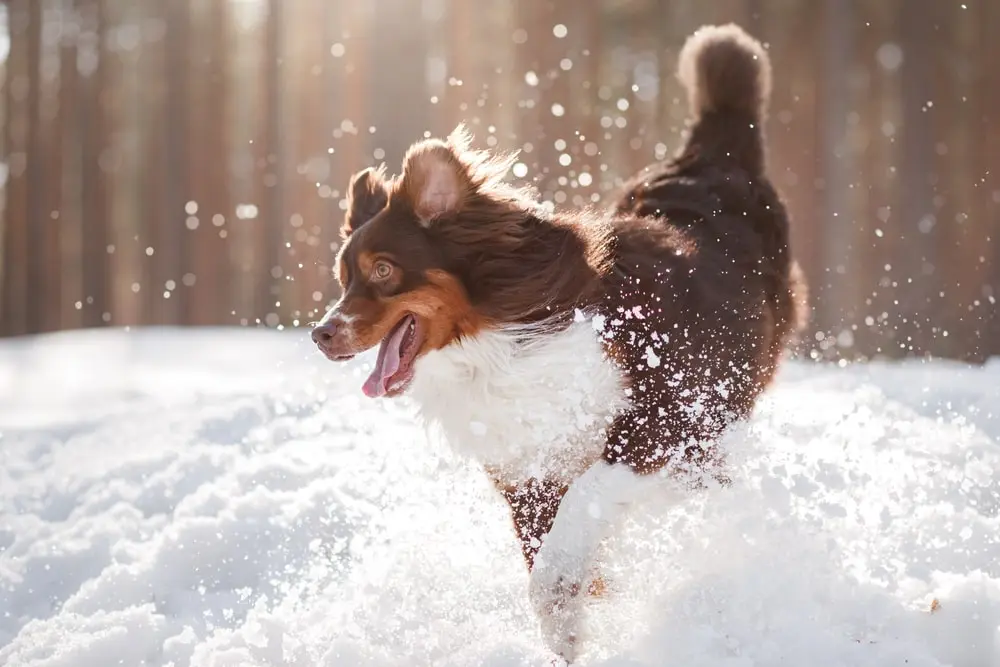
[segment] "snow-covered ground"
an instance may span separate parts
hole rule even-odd
[[[157,665],[189,666],[542,665],[547,657],[527,601],[527,578],[503,508],[482,476],[423,437],[404,408],[362,398],[363,361],[350,369],[325,362],[312,349],[306,332],[154,330],[68,333],[0,344],[0,665],[87,667]],[[790,364],[750,425],[728,436],[734,486],[689,495],[667,486],[634,509],[621,537],[609,545],[604,561],[614,591],[587,610],[592,639],[580,664],[612,666],[995,667],[1000,664],[1000,362],[983,369],[945,363],[838,367]]]

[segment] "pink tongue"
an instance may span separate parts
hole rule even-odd
[[[401,346],[404,338],[409,328],[409,316],[391,334],[381,342],[374,370],[364,383],[362,390],[367,397],[374,398],[383,396],[389,389],[388,382],[399,369],[401,361]]]

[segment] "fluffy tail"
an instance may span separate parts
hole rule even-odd
[[[736,24],[702,27],[689,37],[680,54],[677,75],[687,91],[693,122],[686,152],[696,151],[716,160],[732,159],[752,175],[760,175],[764,169],[764,140],[762,131],[771,90],[771,67],[769,58],[763,46]]]

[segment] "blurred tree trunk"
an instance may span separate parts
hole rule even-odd
[[[186,163],[189,201],[185,203],[187,234],[191,269],[188,323],[195,325],[233,324],[229,275],[231,271],[227,224],[231,226],[235,208],[230,198],[229,127],[226,122],[230,81],[228,70],[229,15],[228,0],[211,0],[189,4],[190,45],[186,66],[190,72],[189,87],[191,97],[185,110],[189,145],[198,149],[190,154]]]
[[[573,20],[574,14],[579,13],[579,6],[572,0],[547,0],[539,3],[538,12],[535,23],[528,28],[530,45],[533,39],[540,64],[536,72],[540,82],[539,86],[544,102],[541,109],[541,132],[534,144],[540,171],[545,174],[545,179],[539,183],[545,199],[553,201],[560,208],[566,208],[566,188],[561,180],[570,169],[560,161],[568,146],[574,143],[574,131],[578,126],[576,121],[581,117],[575,105],[579,93],[571,88],[569,73],[561,69],[561,61],[570,54],[569,27],[576,27]]]
[[[7,214],[7,190],[9,174],[8,127],[7,93],[9,89],[9,59],[5,59],[0,65],[0,129],[0,158],[7,169],[6,176],[3,187],[0,187],[0,337],[4,334],[3,316],[5,312],[5,303],[6,291],[4,286],[6,263],[5,238],[8,227]]]
[[[188,323],[192,293],[189,285],[191,268],[189,234],[186,223],[189,175],[187,171],[189,154],[198,148],[189,144],[187,109],[192,102],[190,90],[191,73],[188,68],[188,53],[191,48],[190,9],[186,0],[173,0],[168,3],[160,3],[165,23],[164,76],[166,89],[163,112],[164,119],[161,140],[165,142],[163,212],[152,220],[156,258],[153,280],[156,290],[163,289],[164,297],[157,309],[169,321]],[[156,56],[148,64],[154,67]]]
[[[81,102],[78,63],[79,51],[77,40],[63,34],[56,48],[59,65],[57,100],[58,110],[56,126],[52,129],[61,136],[60,170],[62,174],[58,225],[60,229],[60,244],[57,270],[60,281],[61,313],[59,327],[74,329],[83,325],[82,311],[85,294],[83,280],[82,195],[81,137],[77,131],[79,107]],[[64,22],[80,25],[80,16],[72,1],[63,1]]]
[[[36,72],[40,98],[37,121],[37,161],[41,168],[32,176],[37,179],[38,198],[35,222],[32,226],[37,243],[33,259],[35,267],[33,278],[32,301],[37,311],[34,331],[54,331],[61,328],[63,319],[62,256],[63,229],[65,225],[63,215],[70,206],[64,198],[63,184],[64,174],[63,159],[64,155],[63,116],[70,111],[61,105],[60,54],[61,32],[42,29],[38,68]],[[40,19],[45,24],[67,25],[69,21],[61,0],[38,0],[34,6],[40,10]]]
[[[896,23],[892,5],[860,3],[856,6],[858,22],[869,28],[858,32],[857,50],[870,56],[866,60],[853,62],[859,78],[856,112],[858,120],[853,127],[855,150],[859,159],[856,177],[859,200],[857,218],[866,221],[868,234],[855,248],[860,275],[850,277],[858,283],[859,290],[858,317],[852,324],[857,327],[854,336],[855,349],[853,355],[863,358],[882,354],[884,350],[893,345],[893,340],[882,325],[881,317],[891,299],[888,289],[880,286],[887,257],[894,243],[892,234],[885,231],[895,225],[898,212],[893,207],[895,147],[884,138],[886,129],[895,126],[892,105],[886,103],[895,97],[898,71],[885,66],[879,57],[880,49],[891,49],[895,42],[887,42],[887,25]]]
[[[315,145],[317,162],[322,172],[315,185],[319,185],[317,206],[313,223],[315,247],[313,251],[314,263],[310,268],[315,282],[304,306],[304,321],[318,320],[339,296],[339,287],[334,274],[334,264],[340,243],[340,227],[344,213],[339,206],[351,175],[364,159],[360,137],[351,136],[349,142],[336,142],[331,139],[340,122],[338,112],[345,109],[348,118],[359,119],[363,117],[366,100],[360,90],[364,74],[357,41],[363,35],[357,8],[350,3],[324,3],[322,15],[323,28],[322,39],[315,45],[317,56],[324,64],[320,78],[321,95],[319,102],[320,107],[319,132],[330,140]]]
[[[844,67],[852,61],[851,53],[856,49],[854,30],[855,8],[853,0],[824,0],[822,17],[824,30],[822,73],[819,79],[822,101],[819,105],[823,183],[821,190],[822,210],[822,263],[828,270],[829,286],[823,293],[823,317],[816,322],[817,328],[836,337],[849,321],[855,320],[858,314],[856,309],[861,299],[857,291],[862,282],[859,278],[865,267],[858,263],[854,248],[867,240],[867,223],[853,217],[852,177],[855,167],[848,144],[848,116],[852,109],[850,78],[851,70]]]
[[[258,92],[258,109],[253,152],[254,160],[254,202],[258,209],[254,223],[258,231],[254,296],[254,312],[258,323],[274,326],[270,316],[274,311],[279,288],[280,253],[284,252],[283,239],[284,201],[282,183],[286,159],[283,143],[284,116],[282,112],[281,95],[282,58],[284,51],[284,0],[268,0],[263,35],[263,41],[257,65],[261,83]]]
[[[420,2],[391,3],[386,0],[369,0],[365,5],[368,38],[354,41],[353,49],[364,49],[371,67],[365,88],[361,89],[368,98],[379,102],[367,106],[365,115],[348,118],[361,136],[368,137],[367,146],[363,156],[363,165],[370,165],[386,160],[391,172],[398,171],[403,155],[413,141],[421,137],[428,124],[426,97],[426,46]],[[474,51],[464,55],[464,60],[472,60]]]
[[[44,182],[46,176],[42,163],[41,63],[43,19],[43,7],[40,0],[28,2],[28,92],[27,103],[28,125],[28,138],[25,152],[28,202],[27,220],[28,230],[26,254],[23,259],[27,265],[25,308],[25,325],[28,333],[42,330],[44,302],[44,289],[50,282],[46,277],[43,262],[43,248],[47,245],[46,228],[50,228],[43,212]]]
[[[28,295],[37,288],[41,280],[41,268],[36,257],[42,241],[39,224],[39,179],[41,175],[39,143],[39,114],[40,100],[39,73],[41,46],[42,8],[40,3],[32,0],[11,0],[8,10],[10,49],[7,64],[7,82],[5,86],[6,122],[5,145],[9,172],[6,187],[6,202],[3,232],[3,289],[0,316],[3,334],[20,335],[36,331],[40,323],[39,303]]]
[[[141,212],[145,225],[145,238],[153,254],[146,258],[143,289],[144,321],[148,324],[162,325],[175,323],[179,318],[177,285],[180,278],[176,273],[179,262],[179,241],[184,229],[183,206],[172,193],[175,189],[171,182],[170,161],[174,152],[182,149],[174,143],[175,124],[180,121],[171,111],[174,95],[179,93],[174,88],[175,82],[181,75],[169,67],[172,46],[179,35],[170,2],[143,3],[143,19],[154,35],[145,42],[140,64],[143,94],[140,104],[144,125],[142,150],[145,162],[141,174]]]
[[[139,50],[141,46],[141,21],[135,5],[127,0],[104,0],[105,17],[112,28],[108,39],[102,45],[102,57],[106,73],[106,84],[101,99],[101,109],[109,130],[106,143],[99,159],[101,175],[105,182],[109,196],[107,221],[111,296],[110,323],[115,326],[134,326],[142,322],[143,261],[145,257],[144,218],[140,215],[139,174],[144,162],[140,155],[140,126],[139,105],[140,91],[145,92],[146,86],[139,83]]]
[[[985,226],[988,245],[981,250],[990,264],[988,282],[983,287],[984,309],[988,312],[983,344],[985,354],[1000,356],[1000,167],[997,160],[1000,155],[1000,87],[996,80],[996,63],[1000,63],[1000,42],[997,38],[997,33],[1000,28],[1000,3],[985,0],[981,5],[982,19],[979,24],[980,53],[979,62],[981,69],[980,127],[983,135],[979,143],[979,158],[977,171],[983,185],[979,196],[984,200],[983,219],[976,222]]]
[[[599,191],[602,174],[599,152],[600,138],[602,134],[599,89],[601,82],[602,24],[600,11],[573,12],[570,19],[568,39],[570,47],[569,57],[572,69],[565,75],[569,77],[571,91],[575,91],[572,107],[575,118],[576,135],[568,139],[572,155],[577,187],[571,204],[576,208],[592,203],[591,196]],[[660,134],[658,125],[648,129],[654,134]],[[581,179],[582,174],[588,175]]]
[[[939,184],[936,200],[937,258],[931,267],[933,287],[931,312],[937,314],[941,322],[934,322],[938,330],[934,340],[936,353],[971,361],[983,361],[982,329],[985,313],[982,288],[988,277],[988,265],[982,249],[989,246],[989,230],[985,217],[982,176],[977,159],[983,130],[977,117],[981,104],[980,97],[989,94],[994,67],[979,61],[979,51],[989,48],[989,43],[979,43],[979,24],[985,17],[985,3],[968,4],[968,10],[943,13],[936,39],[945,45],[950,58],[938,58],[935,76],[938,89],[933,99],[933,119],[936,125],[936,168]]]
[[[542,111],[540,107],[544,99],[540,91],[540,85],[530,81],[527,73],[531,72],[540,77],[539,51],[541,46],[540,4],[534,0],[513,0],[513,26],[512,37],[514,60],[512,76],[519,84],[513,87],[517,108],[517,147],[521,152],[520,161],[529,167],[524,181],[541,187],[543,183],[542,168],[537,150],[538,138],[541,133]]]
[[[824,99],[822,90],[818,83],[822,52],[816,45],[822,43],[822,24],[820,20],[824,7],[817,2],[790,5],[787,10],[790,16],[781,18],[787,27],[785,34],[774,37],[786,44],[783,52],[801,54],[798,58],[779,59],[777,52],[772,60],[784,83],[775,86],[777,92],[772,100],[772,113],[777,114],[784,137],[773,148],[784,147],[784,173],[772,170],[786,197],[788,210],[792,218],[794,252],[804,271],[809,285],[811,319],[809,333],[803,342],[804,352],[813,349],[812,331],[822,330],[820,323],[829,323],[830,317],[824,314],[824,295],[830,284],[830,277],[822,250],[824,227],[827,223],[817,186],[821,177],[821,157],[816,154],[816,147],[821,136],[820,113]]]
[[[902,127],[899,138],[901,149],[897,198],[898,221],[896,247],[889,274],[896,284],[893,290],[898,304],[896,321],[897,339],[892,349],[892,357],[925,353],[933,349],[933,335],[926,320],[931,302],[930,296],[933,283],[925,269],[936,264],[937,221],[935,216],[934,193],[938,181],[935,172],[933,110],[927,105],[934,100],[933,74],[937,52],[927,47],[935,40],[937,11],[941,4],[936,0],[906,0],[897,5],[903,60],[901,74]]]
[[[107,42],[106,33],[108,25],[103,0],[75,0],[81,26],[78,66],[81,70],[78,118],[78,131],[81,138],[81,230],[84,259],[82,272],[85,295],[82,311],[83,326],[100,326],[110,321],[110,294],[111,278],[108,259],[109,232],[108,227],[108,200],[107,185],[102,170],[101,157],[107,149],[110,130],[103,112],[102,99],[106,93],[108,76]]]
[[[312,30],[300,38],[289,41],[285,62],[286,71],[295,73],[286,102],[290,131],[289,144],[290,154],[287,183],[291,193],[290,215],[282,223],[288,226],[287,279],[283,284],[288,295],[281,299],[294,307],[290,312],[294,322],[313,320],[322,299],[323,286],[331,274],[322,275],[320,266],[326,266],[321,257],[319,241],[323,236],[322,229],[336,224],[327,200],[320,196],[320,185],[329,179],[330,163],[326,142],[318,142],[318,138],[330,136],[333,126],[338,123],[331,115],[328,70],[339,64],[331,55],[331,40],[327,30],[327,3],[310,1],[287,4],[288,25],[312,26]],[[367,130],[362,119],[351,119],[363,131]]]

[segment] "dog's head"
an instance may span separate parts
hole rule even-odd
[[[521,213],[517,206],[499,201],[493,188],[507,171],[513,156],[499,160],[468,149],[469,138],[461,127],[445,141],[429,140],[413,145],[404,158],[402,174],[389,179],[382,169],[363,169],[351,179],[348,195],[349,206],[341,232],[344,240],[338,255],[336,271],[343,295],[312,332],[319,349],[331,360],[343,360],[379,345],[376,367],[362,389],[370,397],[393,396],[404,392],[412,379],[416,360],[431,351],[445,347],[464,336],[472,335],[490,323],[488,297],[477,298],[471,292],[489,293],[488,286],[477,280],[476,265],[483,262],[483,246],[496,241]]]

